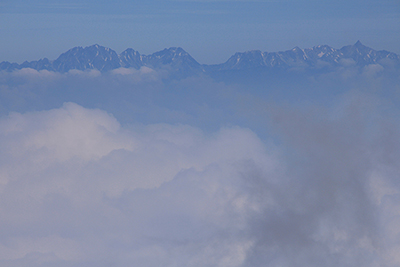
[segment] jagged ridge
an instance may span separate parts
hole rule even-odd
[[[144,66],[155,69],[165,69],[185,76],[201,72],[235,70],[239,70],[257,68],[278,68],[282,69],[293,68],[333,68],[345,64],[349,65],[364,66],[370,64],[393,65],[391,66],[400,67],[400,57],[394,53],[383,50],[377,51],[364,45],[359,41],[353,45],[344,46],[340,49],[335,49],[326,45],[321,45],[306,49],[301,49],[296,47],[291,50],[276,52],[262,52],[258,50],[244,52],[235,54],[224,63],[212,65],[201,65],[185,51],[179,47],[173,47],[148,55],[141,55],[138,51],[128,48],[119,55],[114,50],[96,44],[88,47],[75,47],[62,54],[56,60],[51,61],[46,58],[37,61],[25,62],[21,64],[5,62],[0,63],[0,70],[4,70],[11,71],[16,69],[29,68],[40,70],[46,70],[60,72],[67,72],[74,69],[79,70],[86,70],[95,69],[104,72],[122,67],[139,69]]]
[[[16,69],[29,68],[40,70],[46,70],[60,72],[67,72],[74,69],[81,70],[95,69],[103,72],[122,67],[139,69],[140,67],[145,66],[155,69],[166,68],[173,71],[187,72],[202,71],[201,65],[186,52],[181,48],[174,47],[148,55],[141,55],[138,51],[128,48],[119,55],[114,50],[96,44],[88,47],[75,47],[62,54],[56,60],[51,61],[46,58],[37,61],[25,62],[20,64],[5,62],[0,63],[0,70],[6,70],[11,71]]]
[[[210,66],[214,70],[221,70],[246,69],[259,67],[278,68],[287,68],[302,67],[313,68],[334,67],[345,64],[351,64],[359,66],[364,66],[370,64],[388,64],[391,60],[398,68],[400,64],[400,59],[397,54],[386,51],[377,51],[364,45],[358,40],[356,44],[345,46],[340,49],[335,49],[326,45],[321,45],[306,49],[301,49],[296,47],[291,50],[280,52],[262,52],[258,50],[241,53],[237,53],[230,58],[226,63]]]

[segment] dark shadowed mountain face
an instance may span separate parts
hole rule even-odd
[[[317,69],[330,68],[330,69],[348,64],[354,64],[361,67],[370,64],[386,64],[385,61],[391,61],[393,65],[400,67],[400,59],[398,55],[385,51],[377,51],[363,45],[359,41],[354,45],[346,46],[338,50],[326,45],[318,46],[306,49],[301,49],[296,47],[291,50],[280,52],[270,52],[252,51],[241,53],[237,53],[231,57],[228,61],[222,64],[210,66],[209,70],[231,70],[259,68],[274,68],[287,69],[296,68]]]
[[[178,70],[182,72],[188,72],[186,73],[201,71],[203,67],[193,58],[185,51],[181,48],[177,47],[173,47],[168,49],[154,53],[148,56],[144,56],[143,59],[144,65],[157,69],[163,68],[164,66],[168,66],[174,70]]]
[[[400,68],[400,56],[387,51],[377,51],[363,45],[359,40],[356,44],[347,46],[340,49],[336,49],[326,45],[320,45],[312,48],[302,49],[296,47],[291,50],[276,52],[262,52],[258,50],[236,53],[224,63],[212,65],[201,65],[183,49],[178,47],[173,47],[148,55],[142,55],[137,51],[130,48],[124,51],[119,55],[111,49],[96,44],[85,48],[75,47],[62,54],[56,60],[51,61],[46,58],[37,61],[27,62],[20,64],[5,62],[0,63],[0,70],[12,71],[16,69],[29,68],[37,70],[46,70],[65,73],[71,70],[97,70],[104,72],[122,67],[138,69],[144,66],[154,69],[163,69],[169,71],[173,77],[179,78],[186,77],[204,72],[214,74],[219,72],[261,69],[265,71],[298,69],[322,72],[331,71],[344,66],[355,66],[362,67],[372,64]]]
[[[388,52],[383,50],[381,51],[377,51],[363,45],[358,41],[355,45],[351,45],[343,47],[339,51],[343,58],[352,58],[357,65],[364,66],[370,64],[378,64],[383,62],[386,60],[391,60],[397,62],[397,66],[399,66],[399,56],[393,53]]]
[[[120,60],[120,66],[122,67],[129,68],[133,68],[138,69],[143,66],[142,56],[141,56],[139,52],[132,49],[133,48],[128,48],[120,54],[119,58]]]
[[[173,78],[181,78],[190,76],[198,74],[203,71],[202,65],[200,64],[192,57],[185,51],[179,47],[171,47],[171,48],[160,51],[147,56],[142,56],[142,61],[144,66],[154,69],[163,69],[171,73]]]
[[[96,45],[91,46],[83,48],[81,47],[76,47],[66,52],[61,55],[53,62],[53,66],[54,70],[61,72],[66,72],[72,69],[84,70],[89,69],[96,69],[100,71],[106,71],[111,70],[117,68],[121,66],[120,61],[118,54],[114,51],[108,48],[100,46],[96,44]]]

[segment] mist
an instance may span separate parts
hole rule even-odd
[[[350,65],[330,73],[309,74],[299,70],[291,74],[240,76],[234,73],[225,73],[217,77],[203,75],[171,80],[167,72],[143,68],[136,70],[122,68],[106,73],[95,71],[70,71],[64,74],[28,69],[0,73],[0,264],[4,266],[174,266],[399,266],[399,171],[400,131],[398,102],[399,72],[369,65],[360,70]]]

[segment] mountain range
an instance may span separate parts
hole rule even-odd
[[[368,47],[357,41],[354,45],[350,45],[337,49],[331,47],[327,45],[319,45],[312,48],[303,49],[296,47],[290,50],[278,52],[263,52],[258,50],[236,53],[224,63],[211,65],[200,64],[181,47],[173,47],[148,55],[143,55],[133,49],[129,48],[118,55],[114,50],[96,44],[88,47],[75,47],[62,54],[55,60],[50,60],[46,58],[30,62],[26,61],[20,64],[4,61],[0,63],[0,70],[11,71],[24,68],[31,68],[37,70],[46,70],[64,73],[74,69],[83,71],[93,69],[105,72],[122,67],[138,69],[145,66],[154,69],[165,69],[181,77],[189,76],[194,74],[235,70],[266,69],[292,69],[301,68],[319,70],[328,70],[343,66],[355,66],[362,67],[371,64],[379,64],[385,67],[391,67],[400,68],[400,56],[394,53],[383,50],[378,51]]]

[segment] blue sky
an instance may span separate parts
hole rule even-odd
[[[119,53],[129,47],[147,55],[167,47],[176,46],[182,47],[201,63],[222,63],[235,52],[256,49],[267,51],[287,50],[297,46],[305,48],[321,44],[327,44],[337,48],[350,44],[360,40],[366,45],[378,50],[383,49],[400,54],[400,3],[395,0],[372,1],[318,1],[310,0],[292,1],[233,1],[229,0],[219,1],[173,1],[169,0],[131,1],[95,1],[91,0],[75,1],[31,1],[23,0],[11,1],[7,0],[0,3],[0,26],[1,42],[0,61],[21,62],[25,60],[34,60],[45,57],[55,59],[58,55],[75,46],[88,46],[96,43],[112,48]]]

